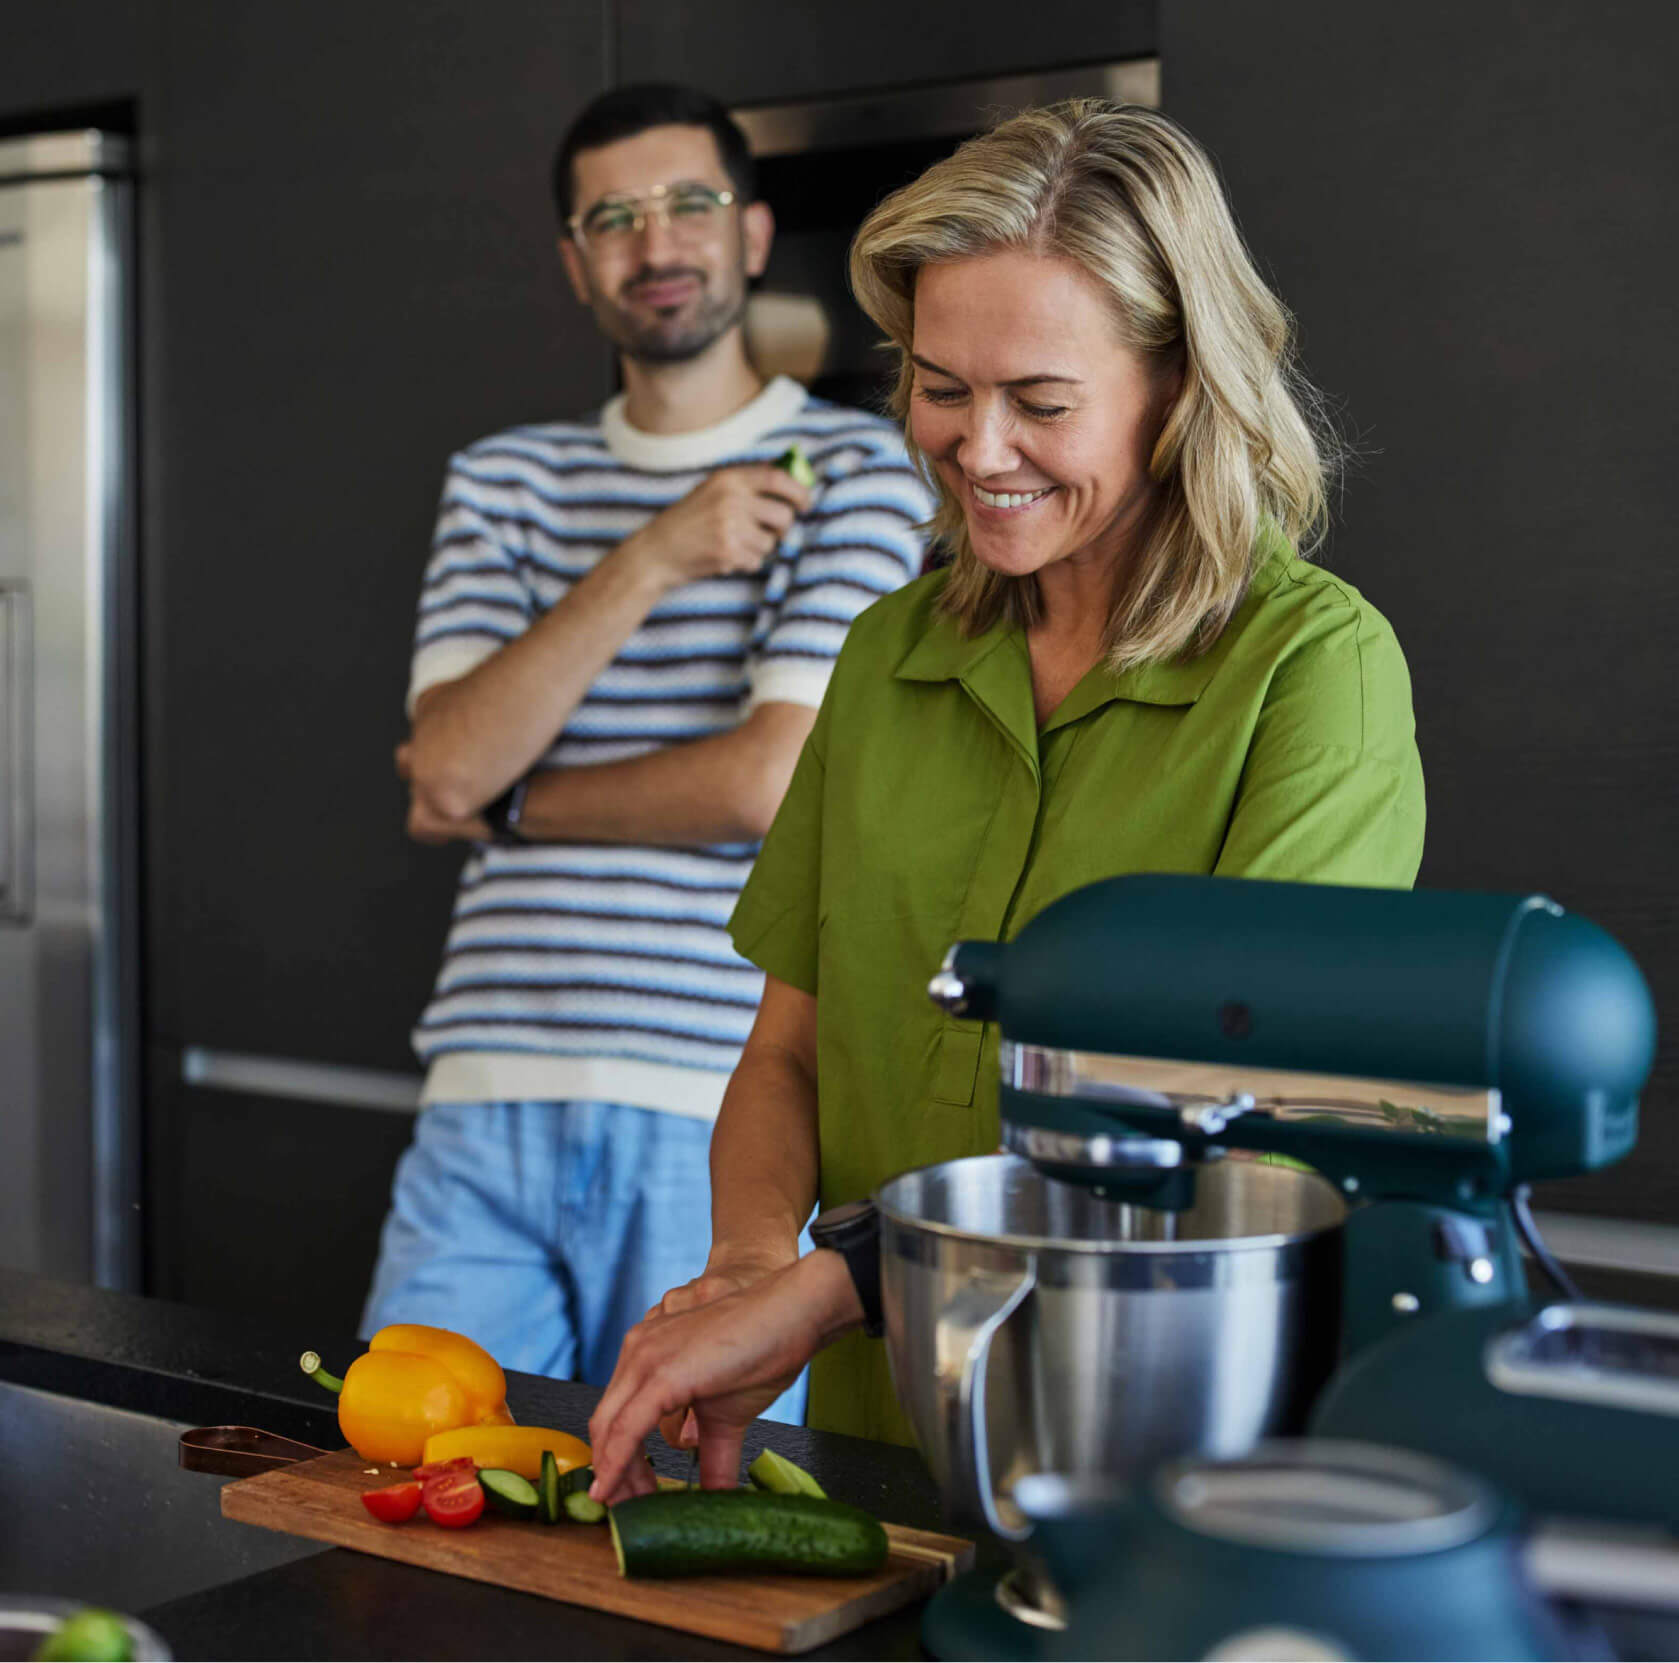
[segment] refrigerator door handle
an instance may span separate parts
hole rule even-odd
[[[33,897],[33,818],[31,610],[29,585],[19,580],[0,578],[0,924],[27,924],[31,921]]]

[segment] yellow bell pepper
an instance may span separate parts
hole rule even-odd
[[[353,1362],[341,1381],[324,1370],[316,1353],[306,1352],[301,1360],[305,1374],[339,1395],[338,1422],[347,1442],[365,1460],[411,1467],[420,1463],[427,1438],[436,1433],[459,1427],[512,1425],[505,1403],[505,1375],[491,1356],[468,1338],[441,1328],[412,1324],[388,1325],[371,1339],[368,1352]]]
[[[561,1473],[590,1465],[592,1458],[589,1446],[578,1438],[554,1429],[535,1427],[479,1425],[440,1431],[425,1440],[424,1461],[427,1465],[469,1455],[479,1466],[511,1470],[534,1482],[540,1480],[541,1460],[544,1450],[552,1450]]]

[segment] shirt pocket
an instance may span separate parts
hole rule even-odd
[[[946,1021],[939,1033],[929,1093],[939,1103],[967,1107],[973,1102],[984,1038],[984,1024],[951,1018]]]

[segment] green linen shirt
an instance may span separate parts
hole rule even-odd
[[[956,939],[1007,940],[1060,895],[1108,876],[1153,870],[1408,888],[1423,850],[1424,793],[1406,665],[1390,625],[1352,586],[1300,560],[1278,539],[1217,642],[1203,655],[1114,673],[1098,665],[1038,728],[1024,632],[1006,623],[971,638],[935,607],[945,576],[934,572],[875,604],[852,625],[812,733],[729,926],[737,949],[763,970],[818,998],[818,1088],[822,1205],[869,1197],[887,1177],[918,1166],[997,1150],[999,1142],[996,1026],[950,1017],[930,1003],[925,987]],[[880,1343],[855,1334],[824,1351],[813,1366],[810,1425],[910,1443]]]

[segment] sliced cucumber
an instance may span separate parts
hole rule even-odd
[[[807,1471],[777,1452],[765,1448],[748,1467],[748,1478],[758,1490],[786,1495],[805,1495],[825,1499],[827,1494]]]
[[[560,1475],[559,1483],[562,1497],[579,1492],[586,1492],[595,1480],[592,1465],[573,1469]]]
[[[795,442],[777,460],[776,465],[786,471],[796,482],[809,489],[816,485],[817,477],[813,467],[800,446]]]
[[[537,1488],[521,1475],[508,1469],[486,1468],[480,1470],[477,1476],[489,1505],[497,1511],[517,1518],[532,1518],[539,1510],[540,1500]]]
[[[590,1497],[585,1489],[572,1490],[564,1496],[563,1503],[566,1514],[575,1522],[583,1524],[600,1524],[607,1519],[608,1509],[601,1503]]]
[[[562,1477],[552,1450],[543,1450],[542,1455],[538,1490],[540,1515],[544,1524],[551,1525],[558,1524],[563,1516],[562,1497]]]
[[[884,1562],[888,1547],[885,1531],[875,1519],[851,1506],[813,1496],[737,1491],[669,1491],[638,1497],[608,1510],[620,1570],[628,1577],[668,1577],[717,1572],[767,1570],[852,1577],[874,1571]]]

